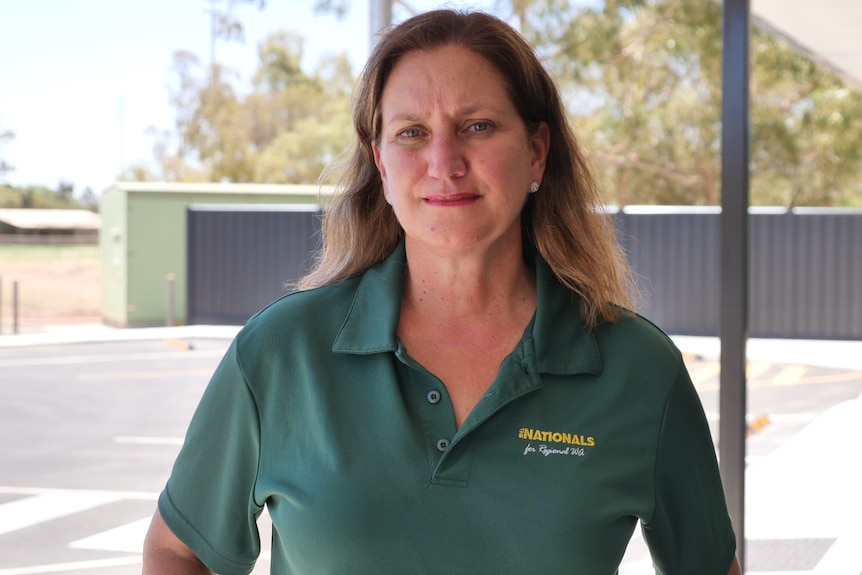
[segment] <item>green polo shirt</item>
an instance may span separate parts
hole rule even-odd
[[[396,337],[405,263],[403,245],[381,264],[340,284],[287,295],[254,317],[235,339],[203,396],[158,507],[169,527],[213,570],[225,575],[250,573],[261,548],[255,520],[266,504],[273,523],[271,573],[316,575],[495,574],[560,574],[609,575],[615,573],[637,522],[641,522],[658,573],[726,575],[736,548],[706,420],[678,350],[659,329],[635,314],[588,333],[581,323],[577,298],[557,282],[544,260],[536,258],[537,310],[520,343],[503,362],[492,386],[458,430],[444,383],[411,358]]]

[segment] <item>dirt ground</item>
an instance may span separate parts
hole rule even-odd
[[[16,246],[0,245],[0,325],[3,333],[10,333],[13,321],[14,285],[17,281],[19,318],[19,325],[25,328],[37,324],[68,324],[100,322],[101,311],[101,266],[97,246]]]

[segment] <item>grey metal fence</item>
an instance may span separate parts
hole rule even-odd
[[[752,337],[831,339],[862,339],[862,210],[801,208],[790,210],[767,208],[750,208],[750,251],[749,332]],[[629,207],[616,214],[616,222],[622,242],[638,275],[645,302],[642,313],[668,332],[675,334],[718,336],[720,269],[719,263],[720,213],[718,208]]]
[[[749,332],[752,337],[862,339],[862,209],[800,209],[750,208],[750,267]],[[204,206],[189,209],[188,322],[241,324],[262,307],[286,292],[282,284],[299,278],[308,268],[311,253],[317,247],[320,212],[307,206]],[[669,207],[630,206],[614,214],[619,235],[637,275],[643,296],[642,314],[671,334],[717,336],[719,328],[720,264],[720,209],[716,207]]]
[[[320,216],[317,206],[283,204],[275,205],[208,205],[190,206],[188,213],[188,323],[193,324],[225,324],[242,325],[257,311],[289,291],[284,284],[298,280],[310,267],[312,252],[317,248]]]

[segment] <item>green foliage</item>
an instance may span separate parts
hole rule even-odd
[[[565,0],[502,0],[556,78],[567,99],[575,126],[609,194],[608,200],[620,204],[718,204],[721,200],[721,110],[722,8],[714,0],[614,0],[576,4]],[[259,46],[259,65],[247,94],[239,92],[237,80],[217,65],[205,70],[194,54],[180,52],[175,55],[170,98],[176,113],[173,129],[156,133],[155,166],[135,165],[124,176],[139,180],[313,183],[326,165],[346,147],[351,137],[350,95],[354,79],[346,56],[329,59],[311,73],[302,69],[303,39],[293,33],[275,32]],[[751,45],[751,203],[757,205],[862,205],[862,93],[776,38],[754,28]],[[343,16],[350,6],[349,0],[314,0],[317,11]],[[395,2],[410,11],[406,2]]]
[[[720,200],[722,12],[720,4],[709,0],[676,0],[608,1],[601,5],[573,7],[560,0],[533,0],[524,10],[525,35],[538,47],[569,98],[573,120],[613,200],[618,203],[717,204]],[[858,205],[862,175],[862,93],[844,86],[834,75],[775,38],[755,29],[752,36],[751,119],[751,202],[756,205]]]
[[[236,16],[235,9],[237,4],[253,4],[260,10],[264,8],[266,4],[265,0],[224,0],[225,7],[220,7],[222,0],[208,0],[210,7],[209,9],[212,21],[212,31],[214,37],[227,41],[244,41],[244,27],[241,20]]]
[[[61,180],[58,184],[56,191],[44,186],[34,186],[16,187],[6,184],[0,185],[0,208],[28,208],[51,209],[90,209],[94,211],[97,204],[97,200],[91,190],[86,189],[80,201],[74,195],[74,185]]]
[[[207,74],[194,54],[179,51],[174,58],[174,79],[170,89],[171,102],[176,112],[173,130],[158,133],[154,153],[158,167],[154,170],[141,165],[134,166],[124,175],[137,180],[256,182],[261,183],[315,183],[323,169],[349,142],[351,133],[350,94],[354,80],[347,57],[343,55],[324,60],[311,75],[302,70],[303,39],[296,34],[280,31],[272,34],[258,47],[259,66],[251,79],[253,88],[249,94],[240,95],[227,71],[216,65]]]

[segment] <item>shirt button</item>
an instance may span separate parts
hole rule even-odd
[[[435,404],[439,402],[441,398],[441,394],[438,390],[433,390],[427,393],[427,401],[432,404]]]
[[[450,443],[448,439],[440,439],[437,443],[437,449],[442,452],[445,452],[448,447]]]

